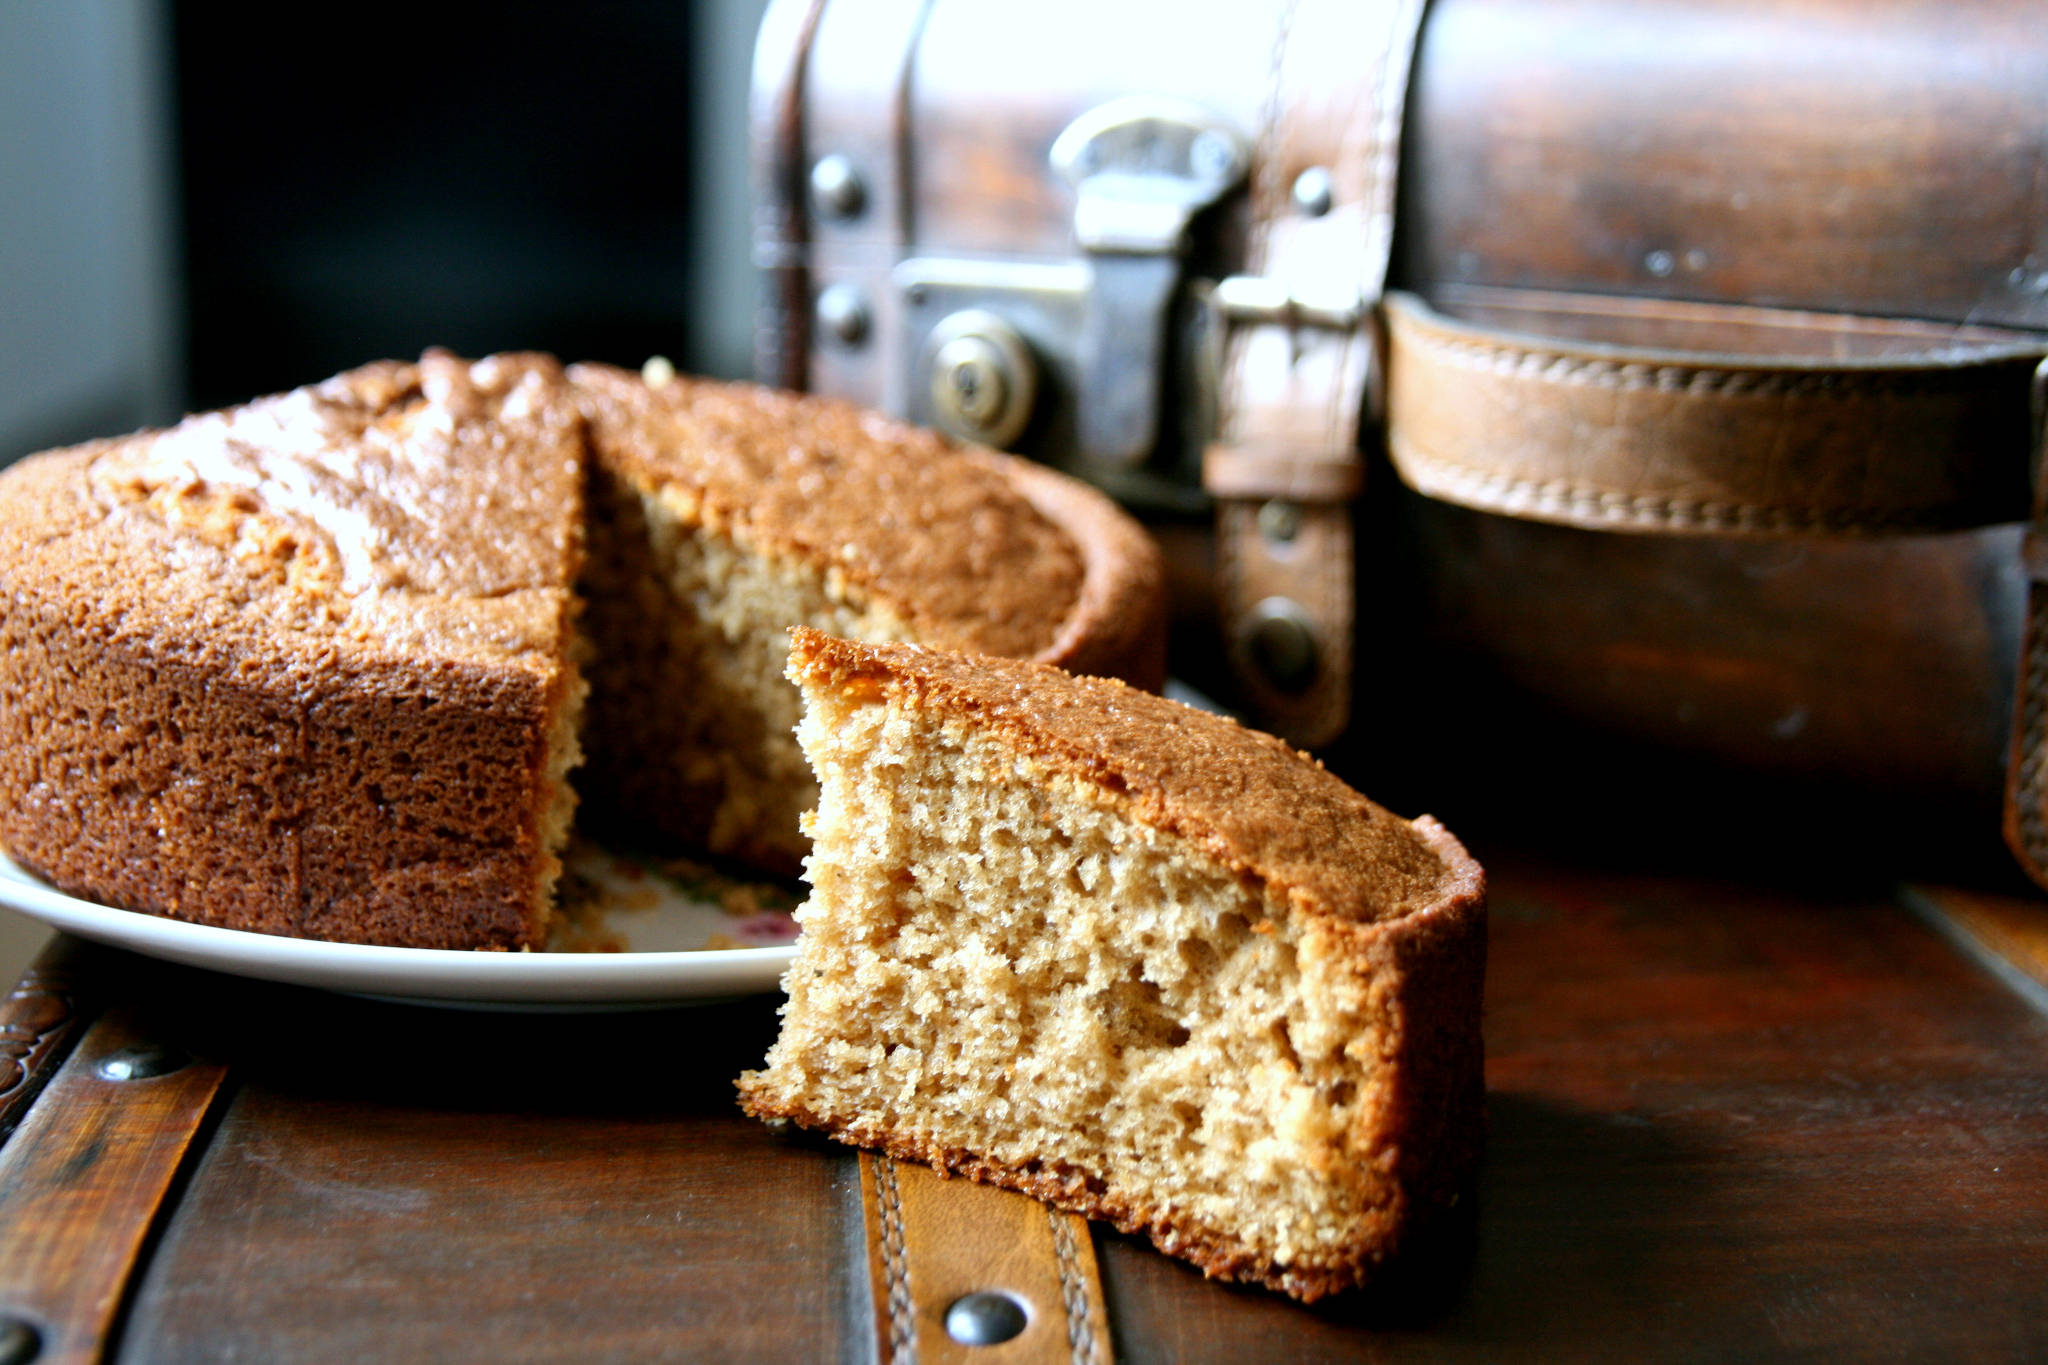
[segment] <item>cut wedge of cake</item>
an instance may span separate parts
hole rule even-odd
[[[1163,679],[1163,585],[1156,549],[1136,524],[1094,489],[1009,456],[968,449],[844,402],[676,375],[650,385],[638,373],[586,363],[568,371],[589,420],[594,458],[587,625],[596,654],[583,786],[595,819],[639,841],[699,847],[794,876],[808,847],[799,819],[815,803],[816,786],[794,739],[800,699],[783,675],[790,627],[803,624],[853,639],[923,643],[1090,668],[1156,688]]]
[[[762,1069],[740,1080],[743,1107],[1107,1219],[1218,1276],[1261,1283],[1309,1300],[1363,1282],[1416,1226],[1456,1200],[1479,1150],[1483,1092],[1480,1008],[1485,946],[1483,873],[1436,822],[1395,817],[1277,739],[1127,687],[1038,665],[902,646],[866,645],[799,630],[788,669],[806,698],[799,739],[821,785],[798,954],[787,976],[783,1028]]]
[[[516,948],[539,940],[574,805],[568,782],[583,686],[573,660],[574,584],[582,553],[583,424],[553,359],[510,354],[475,363],[431,353],[418,364],[377,363],[310,387],[154,431],[29,458],[8,471],[0,504],[0,840],[24,864],[76,895],[174,917],[270,933],[416,946]]]

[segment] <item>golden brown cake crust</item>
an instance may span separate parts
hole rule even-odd
[[[64,889],[99,900],[231,928],[421,946],[522,946],[536,935],[548,727],[574,680],[560,657],[581,550],[582,423],[550,358],[506,355],[471,364],[436,352],[415,365],[388,362],[172,428],[35,456],[0,475],[0,843]]]
[[[844,402],[739,384],[679,377],[652,389],[637,374],[610,366],[583,363],[568,370],[591,424],[595,456],[611,470],[640,485],[685,489],[708,529],[741,536],[758,552],[788,554],[823,564],[912,624],[932,644],[1009,657],[1038,657],[1093,672],[1115,673],[1154,688],[1163,680],[1164,578],[1150,538],[1105,498],[1085,485],[997,453],[966,448]]]
[[[792,673],[837,688],[861,680],[902,689],[926,705],[970,717],[976,726],[1067,774],[1124,796],[1136,818],[1192,841],[1231,868],[1289,898],[1298,912],[1368,923],[1415,913],[1443,899],[1445,860],[1423,829],[1371,802],[1307,756],[1274,737],[1109,680],[1077,677],[1045,665],[1024,665],[911,646],[865,645],[799,629],[791,661]]]
[[[1055,1159],[1028,1169],[1015,1168],[957,1148],[946,1147],[868,1125],[848,1123],[795,1104],[780,1103],[742,1085],[742,1107],[755,1119],[787,1120],[856,1146],[883,1151],[897,1158],[921,1163],[940,1173],[1010,1189],[1087,1218],[1107,1221],[1122,1232],[1146,1236],[1163,1252],[1196,1265],[1207,1277],[1260,1285],[1309,1302],[1364,1285],[1421,1227],[1400,1225],[1400,1210],[1388,1210],[1380,1239],[1348,1256],[1318,1263],[1295,1262],[1284,1265],[1237,1242],[1181,1220],[1172,1211],[1145,1207],[1102,1190],[1099,1182]]]

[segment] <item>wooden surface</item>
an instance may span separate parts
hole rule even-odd
[[[1468,1222],[1412,1257],[1375,1291],[1311,1311],[1270,1295],[1216,1285],[1132,1239],[1095,1231],[1116,1357],[1124,1362],[1262,1360],[2027,1360],[2048,1357],[2048,1020],[1886,891],[1800,892],[1658,874],[1597,874],[1495,858],[1488,1014],[1491,1145]],[[112,1360],[862,1360],[874,1349],[857,1165],[850,1152],[741,1118],[729,1083],[762,1052],[776,1025],[770,998],[635,1016],[492,1015],[375,1004],[248,984],[97,953],[80,970],[170,1042],[228,1065],[218,1117],[147,1229],[108,1347]],[[87,1059],[81,1043],[0,1153],[10,1163],[36,1121],[59,1133],[107,1122],[109,1098],[65,1091]],[[0,1225],[0,1244],[63,1237],[61,1225]]]

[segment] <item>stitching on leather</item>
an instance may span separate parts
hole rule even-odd
[[[1260,112],[1261,124],[1255,146],[1253,197],[1253,233],[1247,266],[1255,271],[1263,268],[1273,215],[1280,212],[1280,164],[1276,142],[1280,129],[1284,87],[1285,55],[1299,0],[1290,0],[1278,17],[1273,46],[1269,56],[1266,98]]]
[[[2048,600],[2039,586],[2030,585],[2027,644],[2022,672],[2022,693],[2019,704],[2018,737],[2012,800],[2025,854],[2037,874],[2048,866],[2048,810],[2043,810],[2042,793],[2043,778],[2048,775],[2048,752],[2043,749],[2048,735],[2048,676],[2048,629],[2044,629],[2044,614],[2048,614]]]
[[[1319,557],[1324,565],[1323,601],[1320,605],[1330,660],[1323,672],[1323,698],[1311,713],[1318,723],[1312,727],[1312,737],[1319,743],[1343,731],[1349,719],[1351,680],[1354,674],[1352,656],[1355,604],[1350,601],[1355,574],[1354,561],[1355,552],[1354,513],[1346,508],[1327,518],[1333,542],[1329,552]]]
[[[1708,396],[1837,399],[1892,393],[1920,394],[1964,391],[1983,387],[1985,366],[1901,370],[1759,371],[1699,365],[1665,365],[1570,356],[1556,352],[1444,338],[1402,330],[1400,344],[1431,353],[1465,369],[1488,372],[1503,377],[1628,392],[1658,392]]]
[[[1244,537],[1256,533],[1256,524],[1245,500],[1233,500],[1219,505],[1219,536],[1218,555],[1227,649],[1236,650],[1235,633],[1243,621],[1245,609],[1249,606],[1244,581]]]
[[[1410,440],[1393,441],[1390,452],[1403,475],[1420,490],[1492,511],[1515,512],[1536,511],[1582,523],[1692,530],[1773,532],[1826,531],[1841,533],[1927,531],[1980,523],[1935,512],[1869,512],[1852,509],[1738,503],[1653,495],[1631,495],[1574,484],[1565,480],[1539,481],[1471,467],[1416,450]]]
[[[888,1358],[892,1365],[914,1365],[916,1359],[913,1311],[902,1206],[894,1159],[878,1153],[872,1160],[880,1214],[881,1249],[886,1291]]]
[[[1365,203],[1370,234],[1365,256],[1373,275],[1371,293],[1376,299],[1384,287],[1394,227],[1394,192],[1398,177],[1400,136],[1405,116],[1406,78],[1420,25],[1420,0],[1398,0],[1382,20],[1380,32],[1385,41],[1376,77],[1372,107],[1374,122],[1370,142],[1372,192]]]
[[[1097,1365],[1098,1358],[1096,1342],[1085,1278],[1082,1273],[1069,1217],[1048,1207],[1045,1211],[1050,1226],[1067,1325],[1067,1335],[1072,1360],[1078,1365]]]
[[[1273,45],[1269,55],[1267,91],[1260,113],[1260,127],[1255,141],[1250,190],[1252,221],[1246,248],[1246,272],[1256,274],[1264,269],[1273,214],[1277,212],[1279,164],[1275,144],[1279,126],[1286,45],[1298,0],[1292,0],[1278,17]],[[1241,418],[1233,399],[1242,392],[1247,343],[1241,337],[1234,342],[1226,335],[1219,396],[1224,408],[1217,421],[1220,435],[1234,432]]]

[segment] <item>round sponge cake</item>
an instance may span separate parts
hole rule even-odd
[[[1007,457],[965,450],[842,405],[690,380],[653,389],[629,372],[516,355],[471,362],[433,352],[417,364],[384,363],[176,427],[31,457],[0,475],[0,844],[61,888],[108,903],[228,927],[351,941],[443,947],[529,947],[541,942],[575,802],[567,776],[589,744],[588,821],[633,836],[682,841],[789,871],[806,848],[797,819],[815,791],[791,737],[797,694],[780,676],[790,625],[1020,652],[1157,684],[1164,612],[1157,554],[1141,530],[1092,490]]]

